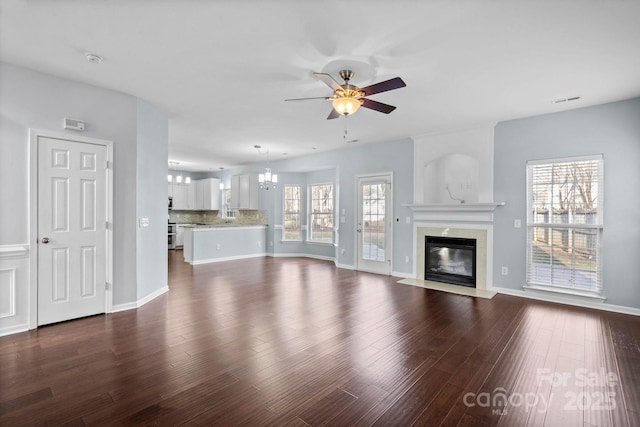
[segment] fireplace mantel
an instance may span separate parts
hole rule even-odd
[[[407,207],[414,212],[492,212],[499,206],[503,206],[506,202],[482,203],[471,202],[473,203],[440,204],[404,204],[401,206]]]
[[[412,210],[414,222],[420,222],[425,221],[432,222],[434,221],[451,223],[470,222],[493,223],[493,214],[496,208],[505,204],[504,202],[493,202],[489,203],[468,203],[446,204],[403,204],[403,206]]]

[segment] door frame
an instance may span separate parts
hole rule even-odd
[[[385,207],[386,220],[388,220],[388,236],[386,236],[388,249],[388,256],[386,248],[385,251],[389,265],[389,270],[388,275],[392,275],[393,269],[393,195],[394,191],[393,182],[393,171],[386,171],[377,173],[359,174],[355,174],[355,206],[354,239],[354,250],[355,254],[354,265],[356,271],[368,271],[359,269],[360,253],[359,237],[358,226],[360,210],[360,205],[361,201],[359,195],[359,184],[361,179],[373,179],[378,177],[388,179],[389,185],[388,203]]]
[[[105,313],[111,313],[113,305],[113,184],[113,141],[100,139],[73,134],[29,128],[30,147],[29,172],[29,205],[28,209],[29,221],[29,238],[30,252],[28,306],[29,329],[34,329],[38,327],[38,309],[37,305],[38,279],[38,188],[38,142],[40,137],[47,138],[60,139],[74,142],[91,144],[104,146],[107,151],[107,162],[105,166],[106,182],[106,246],[106,263],[105,268],[106,278],[105,303]]]

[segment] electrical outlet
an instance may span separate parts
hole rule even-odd
[[[507,274],[508,276],[508,267],[504,266],[503,266],[501,270],[501,274],[506,276]]]
[[[408,216],[405,218],[406,224],[410,224],[411,222],[411,218],[412,217]]]
[[[258,241],[257,243],[257,247],[260,248],[261,248],[261,241]]]
[[[521,220],[519,219],[514,219],[514,228],[521,228]]]
[[[218,243],[216,245],[216,250],[220,250],[221,249],[221,245],[222,244]]]
[[[407,254],[407,256],[405,256],[405,263],[409,263],[410,262],[410,258]]]

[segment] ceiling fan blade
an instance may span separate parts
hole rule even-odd
[[[362,100],[363,102],[361,106],[367,108],[387,114],[388,114],[396,109],[396,107],[391,105],[386,104],[376,101],[364,98]]]
[[[324,96],[326,97],[313,97],[301,98],[289,99],[285,99],[285,101],[301,101],[306,100],[321,99],[326,100],[330,98],[328,97]]]
[[[396,89],[401,88],[406,86],[406,83],[399,77],[397,77],[392,79],[381,82],[359,89],[365,93],[364,97],[365,96],[369,96],[374,94]]]
[[[313,73],[315,77],[322,81],[334,90],[341,88],[341,87],[340,83],[335,80],[330,74],[314,72],[315,73]]]
[[[335,119],[339,117],[340,115],[336,110],[332,108],[332,109],[328,117],[327,116],[327,120]]]

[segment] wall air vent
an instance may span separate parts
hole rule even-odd
[[[82,121],[74,119],[66,118],[64,118],[64,129],[67,129],[79,131],[84,131],[85,127],[85,123]]]
[[[557,99],[553,101],[554,104],[558,104],[567,102],[579,100],[582,97],[578,96],[572,96],[574,97],[563,98]]]

